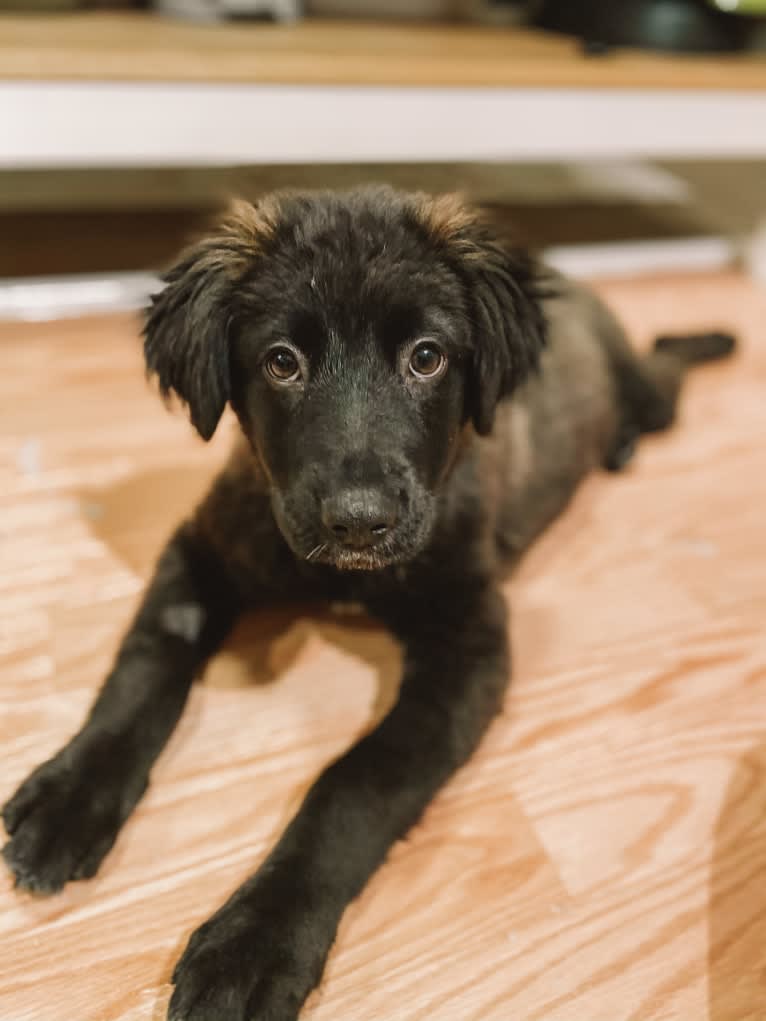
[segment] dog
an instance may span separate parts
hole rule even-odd
[[[732,353],[736,341],[725,333],[660,338],[646,357],[633,353],[617,320],[593,294],[550,270],[458,198],[402,193],[381,186],[342,193],[276,193],[254,204],[237,202],[212,232],[181,255],[145,314],[144,345],[147,368],[163,395],[180,397],[203,440],[211,438],[228,404],[242,429],[230,459],[202,503],[168,543],[116,660],[80,732],[24,782],[3,810],[9,841],[2,852],[20,887],[51,894],[69,881],[93,876],[148,784],[152,767],[182,713],[191,686],[245,608],[307,600],[361,603],[403,646],[403,676],[398,701],[381,723],[322,773],[260,869],[191,937],[173,975],[171,1021],[294,1021],[322,973],[340,918],[395,842],[413,826],[439,788],[467,761],[502,704],[510,676],[506,605],[499,586],[537,536],[564,510],[582,479],[595,468],[623,468],[642,434],[671,426],[687,368]]]

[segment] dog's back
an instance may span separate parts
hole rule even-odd
[[[669,427],[673,420],[683,377],[687,367],[727,356],[734,350],[734,339],[725,334],[659,338],[654,350],[642,358],[633,350],[619,321],[591,290],[575,282],[552,273],[551,295],[543,300],[549,339],[538,371],[498,412],[494,435],[481,443],[482,472],[495,480],[497,549],[503,565],[510,568],[542,531],[561,513],[585,476],[596,467],[619,470],[630,460],[639,434]]]

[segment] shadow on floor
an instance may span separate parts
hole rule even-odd
[[[727,789],[714,837],[709,906],[708,978],[709,984],[709,1021],[764,1021],[766,1017],[766,742],[756,747],[741,759]]]
[[[260,611],[242,618],[221,653],[213,659],[205,674],[205,684],[216,687],[236,687],[249,684],[267,684],[276,681],[295,661],[308,640],[318,633],[323,640],[337,647],[344,653],[361,660],[377,671],[380,680],[371,724],[377,723],[393,704],[398,690],[400,663],[398,648],[392,639],[366,615],[336,615],[323,607],[297,605],[291,607]],[[208,486],[216,467],[185,465],[172,469],[159,469],[135,475],[103,489],[82,490],[78,495],[84,516],[93,534],[130,570],[147,580],[162,546],[178,523],[188,516]]]

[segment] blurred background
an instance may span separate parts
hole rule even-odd
[[[407,187],[462,190],[512,220],[521,236],[571,271],[590,274],[712,267],[743,260],[755,275],[766,275],[762,224],[766,221],[766,0],[225,0],[0,0],[0,313],[19,314],[48,301],[48,309],[132,307],[147,291],[143,273],[163,265],[229,194],[255,195],[274,186],[333,186],[382,179]],[[58,277],[56,291],[38,286],[47,277]]]

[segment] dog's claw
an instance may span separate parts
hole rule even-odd
[[[40,894],[52,894],[61,890],[68,881],[92,877],[114,842],[123,822],[143,792],[144,784],[127,785],[114,771],[107,768],[94,769],[91,762],[73,760],[71,755],[60,753],[32,773],[3,808],[3,819],[10,838],[2,850],[2,856],[13,875],[16,888]]]
[[[265,910],[248,898],[234,898],[192,935],[172,974],[173,991],[168,1008],[168,1021],[296,1021],[305,1000],[319,980],[333,935],[316,931],[312,939],[306,937],[306,917],[303,906],[287,891],[269,890],[271,904],[283,902],[283,908]]]

